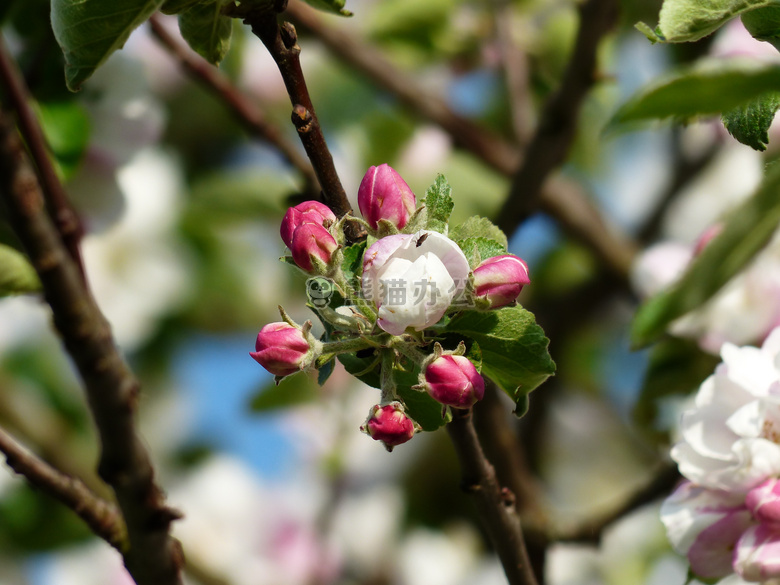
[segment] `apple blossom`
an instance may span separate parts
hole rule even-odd
[[[699,485],[715,489],[747,491],[768,478],[780,474],[780,446],[776,442],[780,433],[780,374],[776,365],[780,351],[780,329],[776,329],[768,338],[761,349],[724,344],[721,351],[723,362],[701,386],[696,396],[694,408],[684,412],[681,421],[682,440],[675,445],[671,454],[684,476]]]
[[[730,553],[741,536],[753,523],[750,512],[745,508],[743,495],[700,487],[690,482],[683,482],[663,504],[661,511],[661,519],[666,527],[668,537],[674,549],[688,557],[692,569],[699,577],[712,578],[723,577],[733,572]]]
[[[292,247],[293,236],[296,229],[303,224],[307,223],[311,223],[323,226],[328,222],[335,222],[337,218],[333,212],[324,204],[312,200],[303,202],[293,207],[289,208],[284,217],[280,229],[280,235],[285,244],[288,248]]]
[[[373,229],[377,229],[379,220],[387,220],[399,229],[404,227],[416,209],[416,202],[415,195],[400,175],[391,167],[387,163],[382,165],[370,167],[363,178],[358,191],[358,205],[362,214],[368,223]]]
[[[773,525],[780,529],[780,479],[776,478],[772,478],[765,481],[748,492],[745,501],[747,507],[758,521],[768,525]]]
[[[378,309],[378,324],[384,330],[394,335],[401,335],[409,326],[419,331],[436,324],[465,287],[469,272],[468,261],[456,243],[440,233],[424,230],[413,234],[397,234],[382,238],[369,247],[364,256],[362,283],[364,295],[375,303]]]
[[[361,430],[376,440],[382,441],[389,452],[393,447],[409,441],[415,433],[415,424],[405,413],[402,405],[397,401],[383,406],[377,405],[372,408],[366,421]]]
[[[250,352],[251,357],[259,363],[267,370],[276,376],[286,376],[300,371],[305,365],[305,361],[310,351],[309,343],[301,330],[285,322],[276,322],[264,326],[258,334],[256,341],[256,352]]]
[[[442,404],[458,408],[468,408],[483,398],[485,388],[483,379],[469,359],[461,355],[445,355],[440,356],[427,365],[424,372],[424,387],[430,396]]]
[[[749,527],[741,537],[734,551],[733,566],[735,571],[744,579],[749,582],[757,582],[766,583],[770,580],[780,578],[780,531],[775,527],[771,527],[764,524]]]
[[[527,264],[521,259],[511,254],[507,254],[489,258],[480,263],[473,271],[475,291],[476,296],[487,299],[490,303],[491,308],[499,308],[514,303],[522,290],[523,286],[530,283]]]
[[[338,244],[331,234],[323,226],[312,223],[303,223],[295,229],[290,247],[293,259],[298,266],[307,272],[318,272],[316,265],[320,262],[325,265],[330,263],[334,253],[338,248]]]

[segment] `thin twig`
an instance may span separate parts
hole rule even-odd
[[[24,247],[41,280],[46,298],[52,309],[55,325],[84,382],[88,400],[101,440],[102,450],[98,473],[113,489],[127,526],[129,547],[124,556],[125,566],[139,585],[180,585],[183,556],[180,544],[169,535],[170,523],[181,515],[166,505],[163,492],[154,481],[154,473],[148,453],[136,431],[135,422],[139,385],[114,344],[109,325],[86,290],[77,267],[66,251],[56,229],[46,212],[40,187],[17,132],[6,114],[0,111],[0,194],[6,205],[11,224]]]
[[[582,102],[596,80],[597,51],[602,39],[613,27],[617,21],[618,9],[617,0],[588,0],[579,5],[580,25],[574,48],[560,87],[547,102],[543,110],[539,126],[527,149],[523,163],[514,175],[509,195],[497,217],[499,227],[506,230],[520,223],[538,210],[542,193],[542,187],[550,173],[564,162],[575,135]]]
[[[224,103],[248,134],[273,145],[292,166],[302,174],[306,182],[306,192],[319,195],[320,187],[313,169],[308,160],[285,138],[277,127],[267,121],[263,112],[228,79],[225,75],[174,38],[166,29],[158,15],[153,15],[149,21],[152,33],[155,37],[181,65],[184,70],[196,81],[219,98]]]
[[[243,18],[244,23],[250,26],[252,31],[264,44],[277,65],[285,85],[293,107],[292,120],[322,188],[322,198],[324,203],[333,210],[337,217],[342,217],[351,212],[351,207],[337,172],[317,117],[301,67],[299,57],[301,49],[297,42],[297,34],[293,26],[286,22],[279,26],[277,13],[285,9],[286,0],[282,1],[273,6],[262,5],[258,8],[239,6],[227,6],[226,14]],[[350,222],[347,227],[347,238],[353,241],[359,239],[360,230],[357,224]]]
[[[446,426],[460,463],[462,472],[462,488],[473,496],[481,519],[490,539],[498,554],[510,585],[536,585],[537,581],[532,570],[524,542],[520,520],[515,511],[514,496],[509,489],[500,487],[495,470],[485,456],[474,428],[471,409],[453,409],[453,420]]]
[[[37,168],[43,193],[62,240],[71,256],[76,263],[83,279],[85,274],[80,249],[80,242],[84,233],[80,219],[71,205],[62,185],[52,164],[47,143],[40,125],[31,105],[31,96],[24,80],[5,44],[2,34],[0,34],[0,81],[5,88],[10,104],[17,114],[20,130],[25,140]]]
[[[0,427],[0,450],[5,456],[7,465],[18,474],[26,478],[28,482],[62,503],[74,512],[88,525],[92,532],[121,552],[127,548],[127,534],[121,515],[114,505],[97,496],[80,480],[59,471],[29,451],[4,430]]]
[[[518,149],[469,120],[454,113],[444,100],[425,91],[415,79],[398,69],[373,47],[361,41],[353,34],[347,34],[333,27],[325,25],[315,11],[296,0],[292,0],[287,9],[287,14],[293,18],[298,26],[320,40],[332,54],[369,79],[372,83],[397,97],[401,103],[419,116],[436,124],[448,133],[456,144],[470,152],[490,167],[507,176],[513,176],[521,164],[521,153]],[[562,179],[553,179],[544,184],[541,196],[542,209],[554,217],[571,236],[587,245],[602,263],[625,281],[636,245],[607,223],[599,211],[591,202],[580,187]],[[506,233],[513,233],[520,222],[503,222]]]

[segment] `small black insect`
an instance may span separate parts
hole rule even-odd
[[[429,237],[429,234],[426,233],[419,237],[417,241],[416,242],[416,247],[420,247],[425,240]]]

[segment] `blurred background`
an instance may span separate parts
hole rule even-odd
[[[24,73],[62,178],[87,229],[83,250],[89,282],[122,350],[143,383],[140,427],[171,503],[186,514],[173,528],[188,556],[187,582],[205,585],[313,585],[317,584],[410,585],[500,584],[506,579],[480,528],[471,501],[459,489],[459,468],[445,431],[421,435],[390,453],[358,431],[379,392],[352,379],[340,367],[322,389],[302,373],[275,386],[271,376],[249,357],[259,327],[278,318],[279,303],[298,322],[306,321],[305,275],[279,261],[285,250],[277,231],[286,208],[301,199],[305,181],[270,144],[251,138],[222,102],[189,77],[144,24],[75,95],[65,90],[62,55],[50,31],[47,0],[7,0],[0,6],[1,32]],[[540,496],[538,513],[562,530],[608,514],[649,481],[667,460],[671,426],[687,396],[712,371],[721,342],[758,343],[777,320],[780,267],[772,250],[708,307],[674,325],[677,336],[651,351],[630,352],[627,331],[639,299],[662,289],[685,266],[703,232],[752,191],[778,150],[759,153],[731,139],[717,119],[620,133],[602,131],[615,109],[639,88],[687,61],[738,54],[777,61],[777,51],[750,38],[736,21],[711,37],[683,46],[652,46],[632,25],[656,22],[661,0],[622,0],[620,24],[599,48],[599,79],[581,107],[576,138],[561,174],[583,190],[615,231],[634,241],[638,251],[631,274],[605,273],[596,254],[546,213],[536,213],[510,235],[510,251],[528,261],[532,281],[520,299],[547,332],[559,373],[531,395],[531,413],[517,422],[500,397],[493,397],[513,427]],[[440,97],[455,111],[510,143],[525,144],[565,70],[578,29],[577,3],[567,0],[351,0],[352,19],[316,13],[321,26],[376,48],[419,87]],[[456,144],[450,134],[331,54],[312,29],[298,26],[302,64],[321,124],[354,209],[358,184],[369,165],[391,163],[420,197],[440,172],[454,188],[454,225],[475,214],[496,218],[511,180]],[[0,425],[46,459],[106,495],[95,471],[97,442],[77,378],[50,325],[51,315],[40,297],[28,296],[0,298]],[[130,584],[116,552],[92,536],[78,518],[3,467],[0,471],[0,585]],[[683,584],[688,567],[669,548],[653,501],[607,527],[601,542],[555,543],[545,557],[548,584]],[[277,69],[259,40],[236,20],[231,48],[220,69],[298,148],[287,95]],[[175,16],[159,22],[179,40]],[[17,244],[3,222],[0,242]]]

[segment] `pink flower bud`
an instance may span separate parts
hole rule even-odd
[[[282,221],[280,232],[281,237],[287,247],[291,248],[294,232],[301,224],[308,223],[312,223],[323,226],[326,220],[335,222],[337,218],[331,210],[325,205],[316,201],[306,201],[288,209]]]
[[[407,184],[393,168],[386,164],[381,165],[370,167],[361,182],[358,192],[358,203],[361,213],[372,228],[377,229],[379,220],[384,219],[390,222],[398,228],[403,228],[416,210],[416,197]]]
[[[304,365],[304,361],[310,350],[309,343],[301,330],[284,322],[276,322],[264,326],[259,333],[256,340],[256,352],[250,352],[251,357],[271,373],[277,376],[286,376],[300,371]]]
[[[293,259],[300,268],[308,272],[313,271],[314,267],[313,258],[317,258],[326,264],[330,263],[333,253],[338,249],[338,244],[331,234],[323,226],[312,223],[303,223],[296,228],[290,247]]]
[[[405,413],[400,403],[394,402],[384,406],[377,405],[372,408],[366,422],[360,429],[376,440],[382,441],[389,452],[393,447],[406,442],[411,439],[415,432],[415,426],[413,422]]]
[[[751,512],[754,518],[763,524],[770,524],[780,528],[780,479],[773,478],[765,481],[748,492],[745,503],[747,507]]]
[[[498,308],[514,303],[522,290],[523,286],[530,283],[527,265],[523,260],[511,254],[507,254],[486,259],[473,271],[476,297],[485,297],[490,303],[492,308]]]
[[[424,377],[425,377],[424,387],[431,397],[442,404],[458,408],[468,408],[483,398],[485,389],[484,381],[470,360],[464,356],[454,355],[442,355],[427,366]]]

